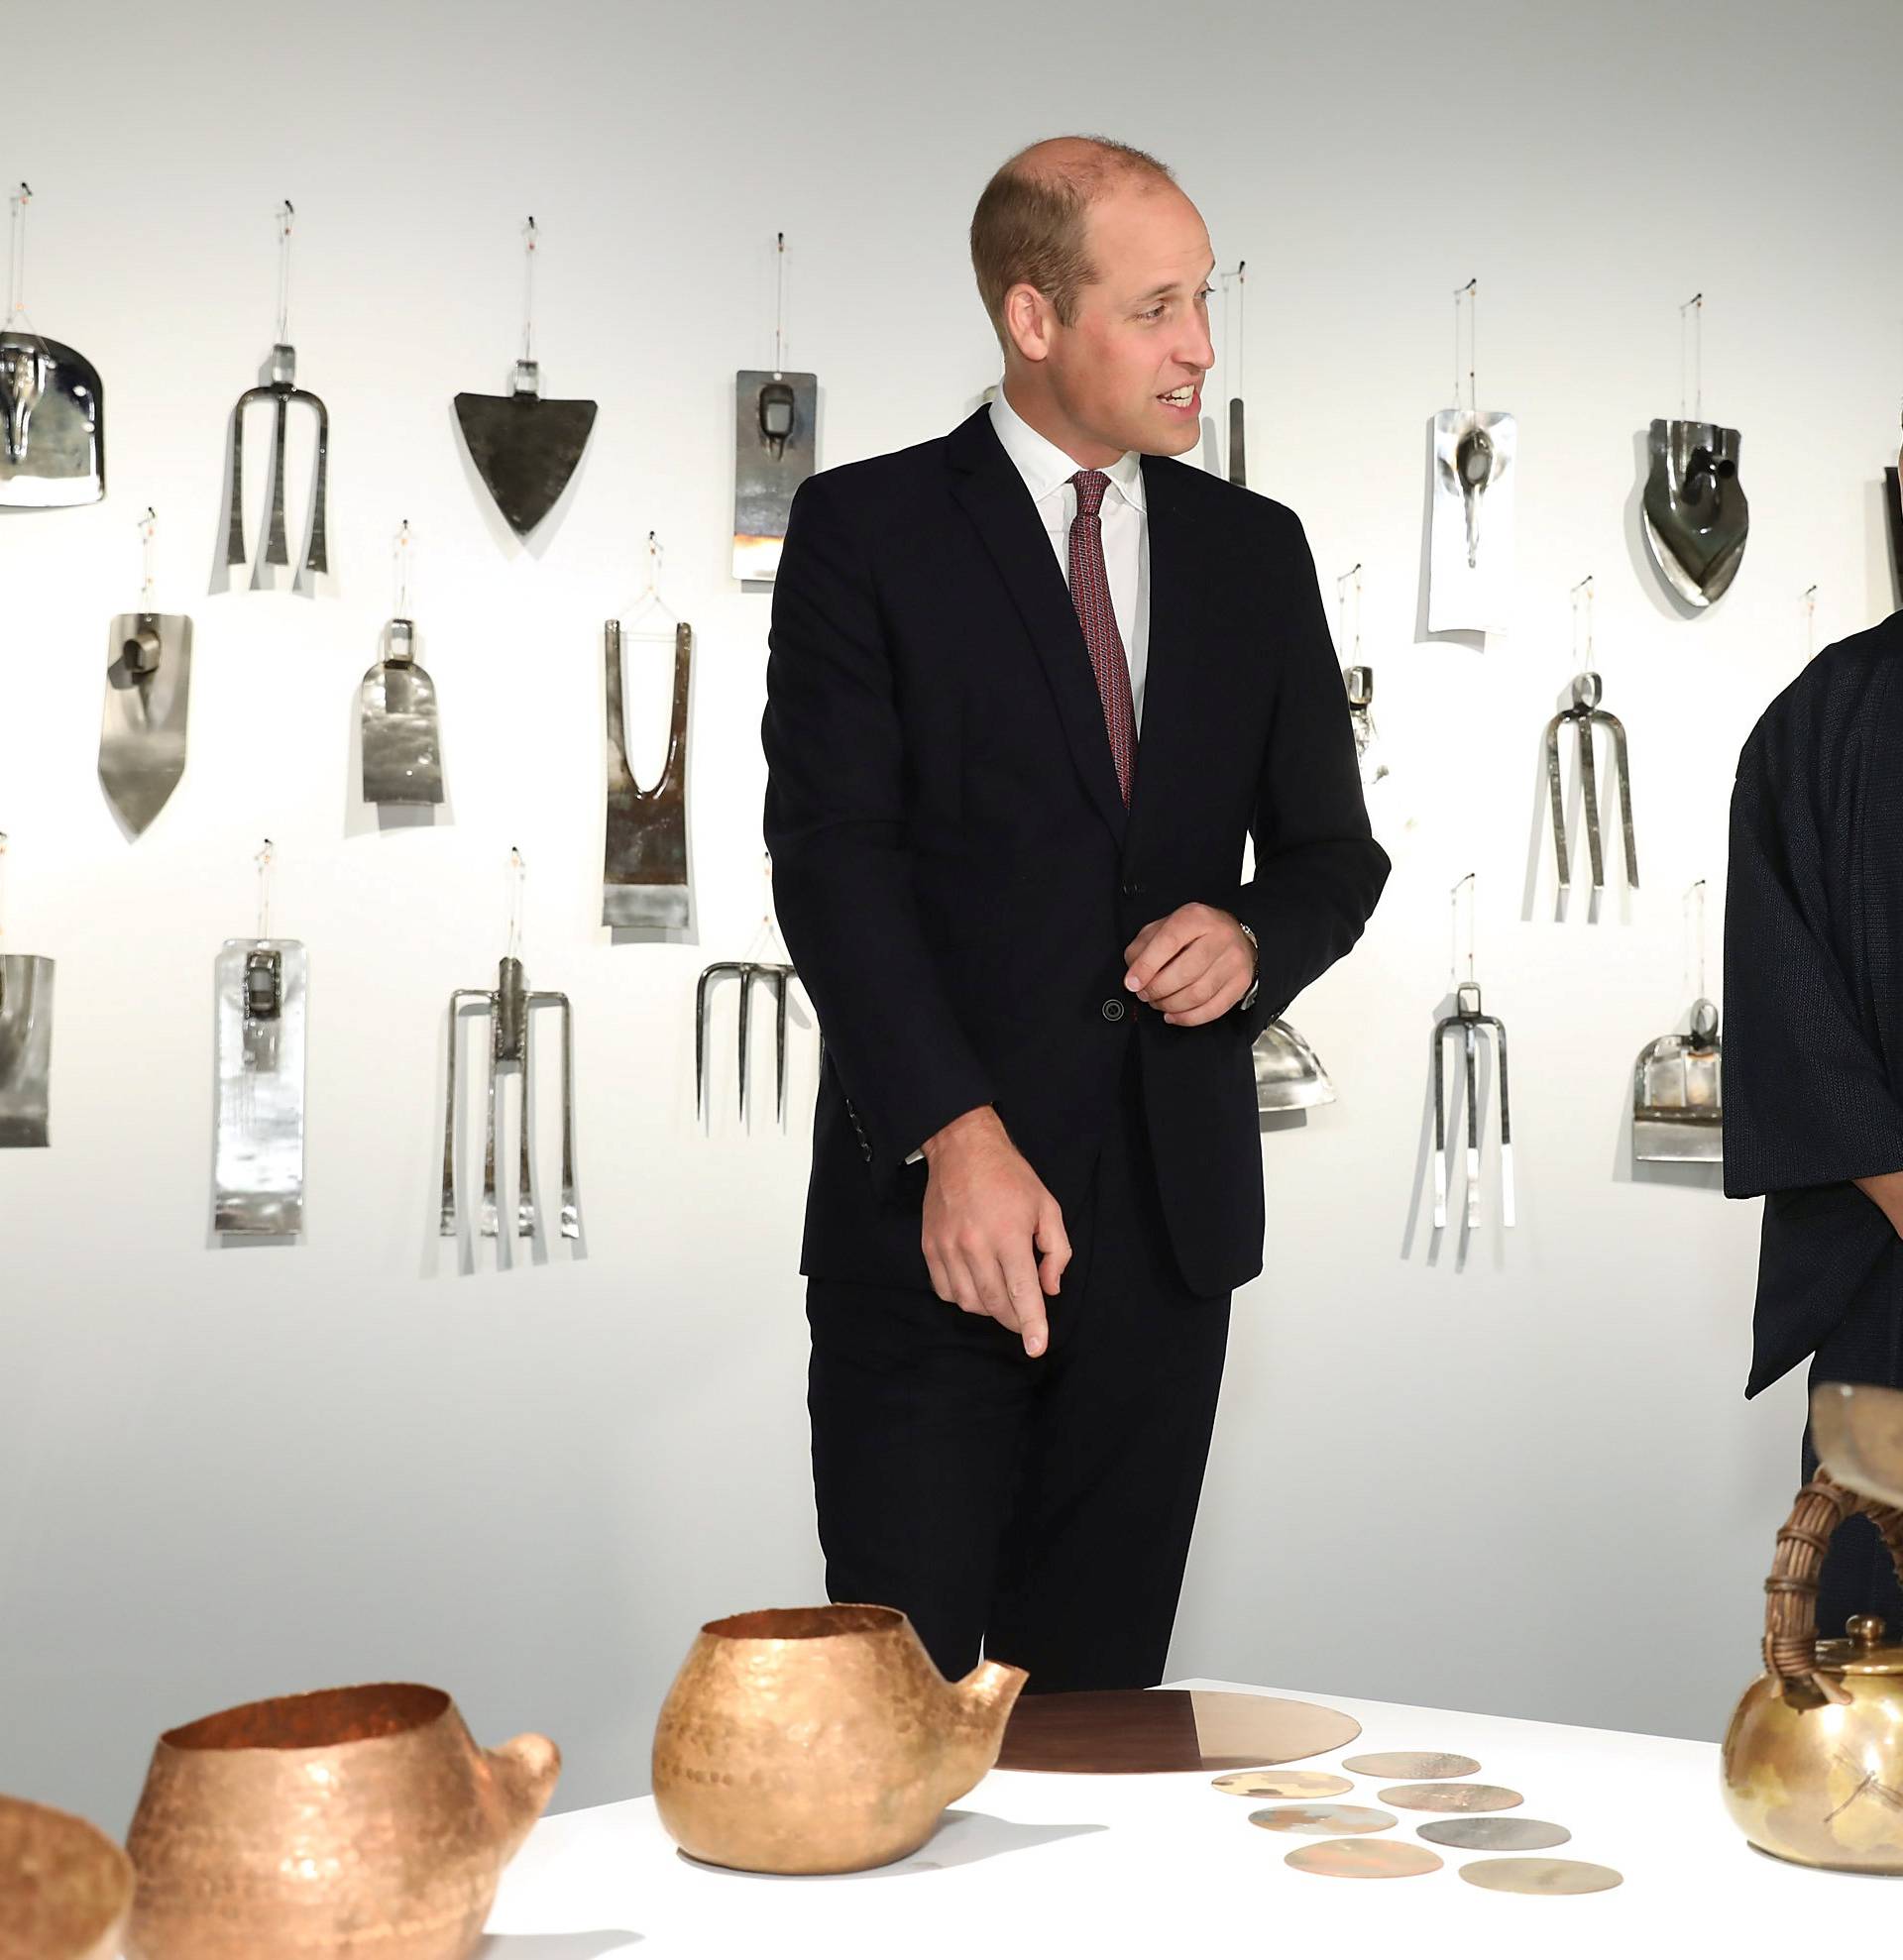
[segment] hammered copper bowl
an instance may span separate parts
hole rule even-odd
[[[125,1960],[321,1960],[360,1954],[380,1960],[467,1960],[480,1940],[501,1873],[545,1807],[560,1769],[559,1750],[545,1737],[524,1734],[491,1752],[478,1748],[446,1692],[411,1683],[324,1690],[238,1706],[166,1733],[159,1741],[127,1844],[140,1881]]]
[[[135,1884],[132,1863],[116,1844],[82,1818],[21,1799],[0,1796],[0,1960],[115,1960],[132,1904]]]

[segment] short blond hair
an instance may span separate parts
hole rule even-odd
[[[1003,300],[1014,284],[1029,283],[1048,298],[1063,325],[1075,324],[1081,290],[1101,277],[1085,246],[1089,206],[1134,176],[1155,187],[1175,184],[1174,171],[1149,153],[1104,137],[1075,137],[1057,140],[1089,146],[1082,155],[1024,162],[1041,144],[1029,145],[998,167],[979,198],[970,226],[970,255],[979,293],[1002,349],[1010,346],[1002,315]]]

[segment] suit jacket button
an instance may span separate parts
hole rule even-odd
[[[1137,880],[1125,880],[1120,887],[1121,894],[1126,897],[1132,897],[1142,895],[1146,888],[1142,882]]]
[[[1124,1002],[1118,998],[1112,997],[1103,1001],[1101,1008],[1102,1019],[1113,1024],[1119,1022],[1124,1018],[1126,1011]]]

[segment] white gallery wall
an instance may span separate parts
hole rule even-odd
[[[762,993],[751,1128],[735,1119],[731,995],[716,1020],[712,1119],[696,1123],[692,1000],[701,966],[760,948],[761,683],[770,599],[730,580],[732,372],[773,365],[775,231],[789,241],[786,365],[821,376],[823,466],[933,438],[967,414],[999,367],[965,258],[970,209],[994,165],[1043,134],[1105,132],[1171,162],[1227,268],[1246,259],[1251,481],[1301,513],[1323,578],[1363,565],[1362,646],[1394,776],[1374,793],[1395,875],[1361,947],[1294,1007],[1340,1100],[1265,1140],[1269,1264],[1243,1293],[1172,1665],[1175,1673],[1713,1738],[1754,1666],[1763,1575],[1798,1472],[1802,1381],[1743,1402],[1758,1215],[1695,1172],[1640,1182],[1629,1170],[1630,1063],[1693,999],[1681,895],[1709,879],[1711,989],[1718,990],[1727,805],[1737,747],[1762,707],[1820,646],[1891,609],[1878,487],[1903,392],[1903,265],[1894,248],[1903,18],[1892,4],[1234,4],[1043,10],[980,0],[952,18],[866,5],[328,5],[288,24],[205,4],[65,6],[57,34],[84,61],[9,75],[0,178],[33,184],[26,303],[37,328],[85,352],[105,378],[109,496],[92,507],[0,520],[0,828],[11,837],[5,946],[58,960],[52,1149],[0,1153],[0,1788],[126,1822],[157,1731],[244,1697],[396,1676],[450,1688],[483,1740],[541,1727],[568,1751],[561,1808],[644,1791],[653,1715],[698,1624],[719,1612],[824,1596],[809,1486],[798,1243],[817,1041],[802,1002],[779,1129]],[[499,1271],[435,1236],[447,995],[492,983],[506,933],[509,847],[524,856],[527,976],[575,1003],[584,1241]],[[310,948],[309,1222],[296,1247],[222,1248],[208,1236],[213,955],[256,925],[253,853],[277,846],[272,927]],[[690,784],[695,926],[618,944],[600,926],[602,620],[633,605],[650,527],[666,546],[662,598],[696,628]],[[330,588],[321,598],[216,592],[227,415],[275,337],[277,204],[296,205],[288,334],[331,415]],[[1480,398],[1520,417],[1513,629],[1481,645],[1420,634],[1428,418],[1453,398],[1453,288],[1478,275]],[[1449,887],[1477,873],[1478,976],[1511,1031],[1519,1224],[1505,1233],[1491,1176],[1472,1240],[1429,1230],[1428,1033],[1450,987]],[[1735,587],[1707,616],[1682,618],[1644,560],[1635,504],[1645,424],[1680,410],[1680,302],[1703,290],[1705,412],[1740,429],[1752,536]],[[1595,663],[1630,737],[1642,888],[1556,921],[1539,739],[1577,665],[1570,588],[1595,577]],[[129,843],[94,775],[108,616],[138,603],[145,507],[157,510],[157,603],[196,622],[190,764],[168,808]],[[588,458],[556,520],[524,551],[486,508],[457,448],[450,397],[504,389],[520,327],[522,218],[534,213],[543,393],[601,402]],[[450,804],[436,824],[381,828],[353,798],[355,692],[394,604],[390,544],[404,518],[416,539],[410,604],[441,696]],[[666,655],[641,644],[629,699],[649,780],[665,739]],[[543,1177],[553,1179],[555,1070],[542,1070]],[[255,538],[266,445],[249,445]]]

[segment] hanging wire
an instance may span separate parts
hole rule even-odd
[[[266,837],[255,856],[258,898],[258,937],[261,941],[269,938],[272,874],[275,854],[273,839]]]
[[[1358,562],[1336,579],[1337,595],[1337,635],[1339,646],[1350,650],[1345,665],[1360,666],[1361,637],[1362,562]],[[1350,590],[1353,596],[1352,628],[1352,643],[1350,633],[1347,602]]]
[[[7,311],[0,325],[10,327],[16,318],[26,322],[31,332],[31,321],[24,305],[27,210],[32,197],[30,186],[23,180],[10,195],[10,219]]]
[[[1593,659],[1593,626],[1594,575],[1589,574],[1570,590],[1573,635],[1573,664],[1575,672],[1591,670]],[[1582,663],[1579,646],[1579,632],[1582,603],[1585,617],[1585,655]]]
[[[280,235],[277,342],[280,345],[288,344],[287,326],[290,284],[290,240],[294,222],[294,207],[286,197],[278,215]]]
[[[1694,406],[1692,419],[1702,419],[1702,318],[1704,297],[1702,289],[1681,305],[1681,373],[1680,417],[1686,419],[1686,313],[1691,313],[1693,355]]]
[[[1478,281],[1476,275],[1454,292],[1454,358],[1455,370],[1454,392],[1455,406],[1460,407],[1461,385],[1460,345],[1463,297],[1467,300],[1468,336],[1469,356],[1467,374],[1470,412],[1477,412],[1477,309]]]
[[[524,889],[526,872],[525,861],[518,848],[512,846],[509,854],[507,872],[508,910],[508,925],[506,957],[519,958]]]
[[[538,229],[532,213],[526,219],[524,230],[524,314],[520,360],[526,362],[533,362],[534,271]]]
[[[776,257],[776,308],[774,381],[782,380],[784,374],[786,251],[785,233],[781,231],[777,234]]]
[[[1684,898],[1684,922],[1691,954],[1686,963],[1688,972],[1695,968],[1697,981],[1694,999],[1708,999],[1707,988],[1705,927],[1705,905],[1707,881],[1701,877],[1689,887]]]
[[[1815,656],[1815,620],[1818,586],[1814,583],[1805,590],[1804,599],[1806,614],[1806,658],[1807,662]]]
[[[770,853],[762,853],[762,915],[745,955],[747,959],[759,959],[790,965],[791,958],[779,933],[775,920],[772,893],[772,873]]]
[[[154,565],[154,537],[156,530],[156,512],[149,505],[144,515],[138,522],[143,548],[143,580],[141,594],[141,611],[153,610],[155,586]]]
[[[411,543],[410,529],[406,517],[401,523],[393,549],[396,597],[394,617],[399,618],[409,617],[407,600]]]
[[[1452,887],[1450,896],[1453,955],[1451,969],[1455,983],[1460,984],[1461,941],[1460,925],[1461,897],[1464,890],[1468,895],[1467,926],[1465,941],[1466,982],[1473,982],[1475,962],[1475,911],[1477,896],[1477,881],[1475,872],[1468,872]]]
[[[680,621],[661,598],[659,588],[664,553],[655,531],[651,529],[647,533],[644,547],[646,570],[644,583],[627,613],[628,624],[623,627],[628,636],[671,643],[675,637],[674,628]],[[672,624],[665,630],[635,631],[630,623],[649,607],[657,608]]]

